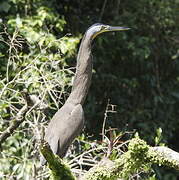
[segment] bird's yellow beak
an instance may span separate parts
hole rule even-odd
[[[116,26],[108,26],[108,25],[105,27],[100,31],[94,34],[92,39],[93,39],[100,34],[104,32],[108,32],[121,31],[128,30],[131,28]]]
[[[108,27],[104,28],[104,32],[115,31],[121,31],[127,30],[131,29],[126,27],[112,26],[106,26]]]

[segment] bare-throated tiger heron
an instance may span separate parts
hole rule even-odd
[[[75,137],[79,135],[79,134],[83,128],[84,124],[84,114],[82,106],[83,105],[89,89],[91,81],[92,73],[92,63],[91,48],[91,44],[95,37],[104,32],[117,31],[127,30],[130,28],[120,27],[116,27],[97,23],[91,26],[87,30],[83,37],[79,50],[77,58],[76,74],[75,75],[71,93],[64,105],[58,110],[51,120],[49,124],[45,133],[45,139],[49,144],[53,152],[58,155],[62,158],[64,157],[68,148],[71,144]],[[41,162],[45,165],[46,160],[42,157]]]

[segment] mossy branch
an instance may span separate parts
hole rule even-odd
[[[72,173],[70,169],[58,156],[54,155],[48,143],[43,140],[41,143],[40,150],[45,159],[47,160],[49,169],[51,170],[52,179],[55,180],[75,180],[75,178]]]
[[[154,164],[162,165],[170,167],[172,167],[179,170],[179,153],[176,152],[166,147],[150,147],[146,142],[142,140],[138,137],[134,137],[130,142],[128,146],[128,151],[122,155],[119,159],[115,160],[116,161],[105,160],[105,163],[100,163],[96,166],[92,168],[83,176],[82,180],[108,180],[125,179],[130,179],[131,176],[138,172],[142,171],[148,173],[151,169],[151,165]]]
[[[152,164],[162,165],[174,168],[179,170],[179,153],[176,152],[166,147],[150,147],[146,142],[142,140],[137,136],[130,140],[128,147],[128,151],[121,155],[119,159],[112,161],[107,158],[105,158],[97,165],[90,169],[84,176],[79,179],[82,180],[118,180],[116,179],[125,180],[130,179],[133,175],[139,172],[150,172]],[[73,176],[71,171],[58,156],[54,155],[47,142],[43,142],[41,145],[41,152],[47,161],[50,169],[51,169],[52,176],[54,180],[75,180],[75,177]]]

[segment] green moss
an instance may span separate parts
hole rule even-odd
[[[149,172],[151,168],[151,164],[148,160],[147,154],[149,149],[149,147],[146,143],[146,142],[142,140],[137,136],[131,140],[128,146],[128,151],[121,156],[121,158],[117,159],[116,162],[116,166],[117,166],[123,169],[122,170],[118,172],[118,176],[122,178],[128,179],[131,175],[140,171]]]
[[[121,158],[117,159],[116,162],[116,167],[118,167],[122,168],[121,172],[120,170],[118,176],[119,177],[126,179],[129,179],[131,175],[141,171],[148,173],[152,170],[151,167],[152,164],[164,165],[170,167],[174,167],[172,168],[178,169],[178,165],[176,161],[172,160],[169,158],[158,152],[155,152],[152,147],[149,146],[145,141],[140,139],[138,135],[135,138],[131,139],[131,140],[128,146],[128,151],[121,156]]]
[[[131,179],[131,176],[140,172],[144,172],[148,173],[152,171],[151,165],[153,164],[164,165],[171,167],[178,168],[178,164],[175,161],[168,158],[161,153],[157,152],[155,152],[153,148],[148,145],[147,144],[144,140],[140,139],[138,135],[136,135],[135,138],[131,139],[128,146],[128,151],[126,152],[122,155],[117,160],[113,161],[109,160],[110,159],[105,158],[96,166],[92,168],[87,172],[83,178],[83,180],[116,180],[120,178],[126,180]],[[74,180],[74,178],[70,171],[70,169],[57,157],[48,153],[49,158],[48,163],[49,161],[49,168],[51,169],[52,175],[54,179],[63,180],[61,179],[70,180]]]
[[[154,163],[159,165],[160,166],[162,165],[175,168],[175,169],[179,169],[179,166],[176,160],[174,160],[171,158],[167,157],[162,153],[159,154],[159,152],[156,152],[152,149],[154,148],[149,148],[148,157],[150,161],[154,164]],[[166,151],[165,153],[167,153]]]
[[[84,175],[86,176],[82,178],[85,180],[113,180],[117,179],[117,174],[113,173],[115,167],[113,161],[110,160],[106,158],[104,158],[98,165],[93,168],[92,168]]]
[[[47,161],[48,162],[48,166],[51,171],[51,176],[53,180],[75,180],[75,178],[72,173],[70,169],[58,156],[54,155],[51,149],[50,149],[48,144],[44,142],[43,141],[41,148],[41,152]]]

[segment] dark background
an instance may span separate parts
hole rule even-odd
[[[135,129],[143,139],[147,141],[150,145],[154,145],[154,139],[158,128],[162,128],[162,143],[179,152],[179,77],[179,16],[178,12],[179,8],[179,0],[162,1],[150,0],[151,1],[141,0],[128,0],[122,1],[118,0],[104,1],[100,0],[96,1],[92,0],[64,0],[39,1],[41,0],[31,1],[5,1],[5,6],[1,7],[0,12],[4,23],[10,18],[19,14],[20,16],[33,15],[38,7],[43,5],[51,9],[67,22],[64,27],[63,31],[59,33],[56,29],[52,29],[55,36],[60,37],[70,32],[73,36],[77,36],[81,33],[84,33],[87,28],[93,24],[98,22],[111,25],[125,26],[131,28],[129,31],[116,33],[107,33],[102,35],[95,40],[93,47],[94,72],[92,82],[86,103],[84,107],[86,120],[86,126],[85,133],[93,136],[94,139],[100,139],[100,135],[105,111],[108,101],[112,104],[116,106],[116,113],[109,113],[106,128],[113,127],[117,128],[121,131],[132,131]],[[174,172],[171,170],[155,167],[159,179],[169,179]],[[75,56],[67,58],[68,66],[76,66],[73,60]],[[0,67],[1,73],[6,72],[3,68],[5,62],[0,61]],[[1,50],[5,52],[5,47],[1,46]],[[168,171],[169,175],[161,175]],[[27,5],[27,12],[25,12],[25,5]],[[51,26],[47,23],[47,27]],[[25,48],[24,51],[29,51]],[[171,177],[175,179],[173,175]]]

